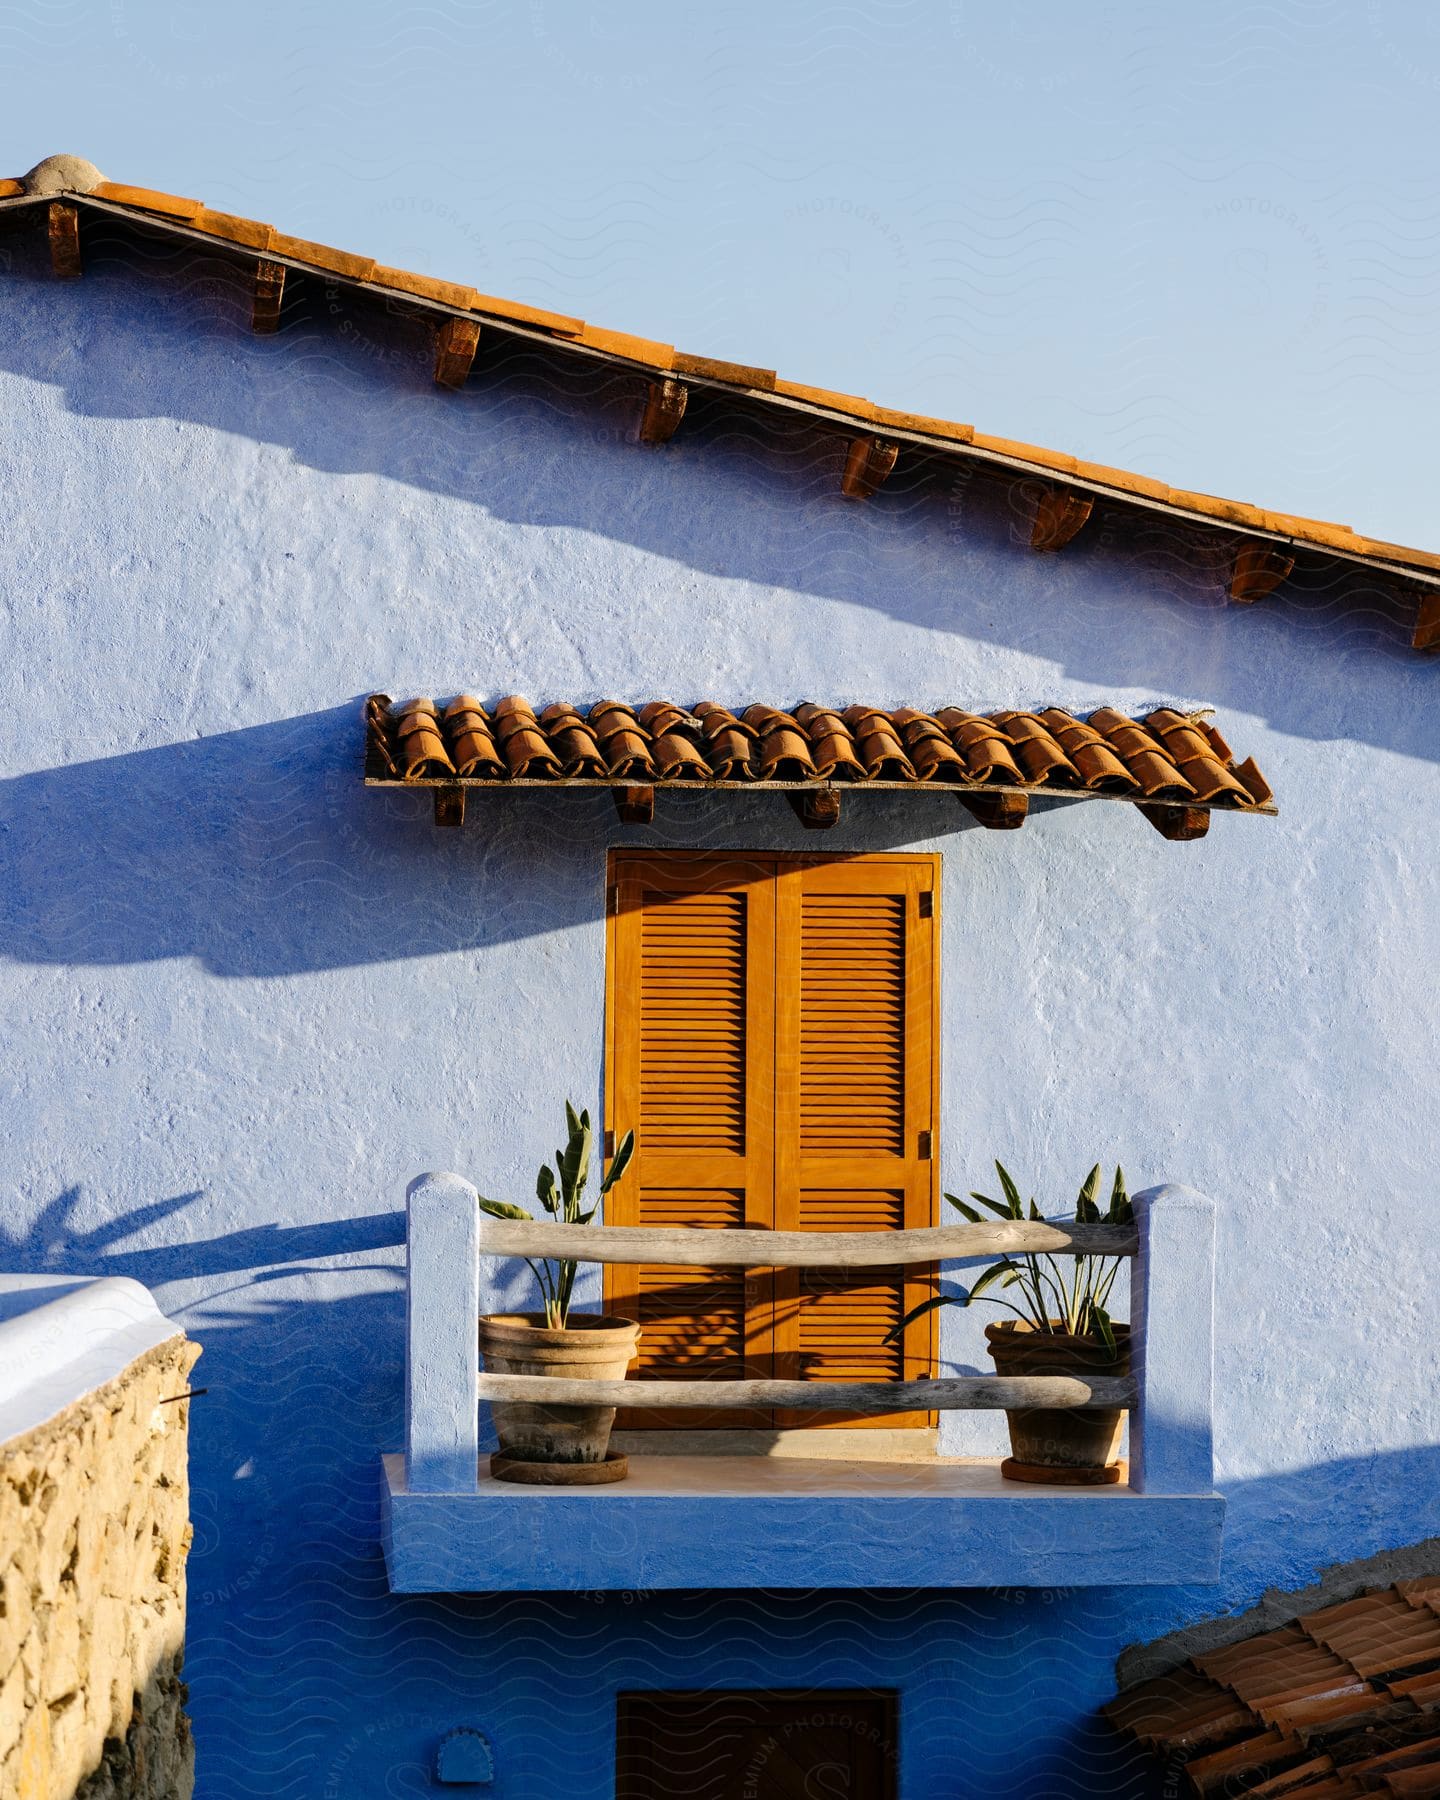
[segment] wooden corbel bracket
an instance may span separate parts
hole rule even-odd
[[[1167,841],[1178,842],[1195,841],[1205,836],[1210,822],[1210,809],[1175,803],[1147,803],[1139,805],[1138,809],[1147,820]]]
[[[458,317],[448,317],[440,326],[437,333],[434,379],[436,384],[455,390],[463,388],[470,373],[477,352],[480,335],[480,322]]]
[[[466,789],[459,785],[434,788],[434,823],[436,827],[457,828],[464,824],[466,804]]]
[[[1094,503],[1094,497],[1065,487],[1050,487],[1043,490],[1037,503],[1031,534],[1031,548],[1041,551],[1056,551],[1068,545],[1090,518]]]
[[[1294,554],[1281,546],[1265,542],[1251,541],[1241,545],[1236,554],[1228,590],[1231,601],[1240,604],[1251,604],[1267,598],[1294,569]]]
[[[1422,594],[1419,601],[1411,647],[1418,651],[1440,651],[1440,592],[1431,591]]]
[[[839,791],[833,788],[821,788],[816,790],[789,793],[786,797],[792,809],[806,829],[825,829],[834,826],[840,818],[841,798]]]
[[[78,277],[82,271],[78,208],[69,202],[53,201],[48,210],[48,238],[53,273],[61,277]]]
[[[963,808],[980,824],[989,829],[1002,830],[1017,829],[1023,826],[1028,815],[1028,796],[1024,794],[1004,793],[962,792],[956,796]]]
[[[841,494],[848,499],[865,499],[873,496],[893,471],[900,451],[898,443],[871,436],[857,437],[850,443],[841,482]]]
[[[273,334],[278,330],[287,272],[286,265],[261,257],[256,263],[252,317],[252,329],[254,333],[264,335]]]
[[[673,436],[684,415],[688,399],[688,387],[682,382],[669,377],[662,380],[649,382],[646,402],[639,429],[639,442],[649,445],[665,444]]]
[[[652,785],[634,785],[612,787],[612,796],[618,817],[622,822],[630,824],[649,824],[653,822],[655,801],[655,791]]]

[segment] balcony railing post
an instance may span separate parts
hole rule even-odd
[[[1130,1486],[1147,1494],[1208,1495],[1213,1491],[1213,1332],[1215,1209],[1209,1197],[1183,1186],[1168,1183],[1137,1195],[1134,1202],[1140,1243],[1132,1267],[1132,1364],[1138,1387],[1138,1404],[1130,1426]]]
[[[479,1308],[479,1218],[476,1188],[456,1174],[428,1172],[412,1181],[407,1191],[406,1476],[410,1493],[474,1493],[477,1489],[478,1430],[477,1417],[477,1324]]]

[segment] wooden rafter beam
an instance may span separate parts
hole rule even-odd
[[[1431,591],[1420,596],[1411,646],[1418,651],[1440,651],[1440,593]]]
[[[787,794],[787,798],[793,811],[807,829],[825,829],[834,826],[840,818],[841,796],[838,790],[822,788],[814,790]]]
[[[635,785],[611,788],[612,796],[618,817],[622,822],[630,824],[649,824],[653,822],[655,799],[655,791],[653,785]]]
[[[873,496],[894,470],[900,448],[896,442],[872,436],[856,437],[850,443],[841,482],[841,494],[848,499],[865,499]]]
[[[639,442],[649,445],[660,445],[670,441],[684,416],[688,400],[688,387],[682,382],[669,377],[648,383],[646,402],[639,429]]]
[[[1095,497],[1064,487],[1051,487],[1043,490],[1037,503],[1031,536],[1031,548],[1042,551],[1056,551],[1069,544],[1091,517]]]
[[[436,384],[455,390],[463,388],[471,370],[479,344],[480,326],[478,321],[450,316],[442,322],[437,333],[434,379]]]
[[[956,795],[962,807],[979,823],[989,829],[1005,830],[1021,828],[1028,815],[1028,796],[1023,794],[1001,793],[970,793],[962,792]]]
[[[1148,803],[1140,805],[1138,809],[1152,826],[1168,841],[1177,842],[1195,841],[1205,836],[1209,826],[1210,812],[1208,808],[1172,803]]]
[[[466,805],[466,791],[464,786],[448,786],[434,788],[434,823],[436,827],[457,828],[464,824]]]
[[[1233,603],[1250,604],[1266,599],[1293,570],[1295,558],[1293,552],[1272,543],[1253,541],[1242,544],[1236,553],[1229,584],[1229,597]]]
[[[82,271],[78,208],[69,202],[53,201],[48,208],[48,239],[53,272],[60,277],[78,277]]]
[[[287,272],[286,265],[267,258],[259,258],[256,264],[252,316],[252,331],[261,335],[273,334],[278,330]]]

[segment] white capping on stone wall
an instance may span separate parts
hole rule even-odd
[[[167,1340],[183,1336],[181,1329],[161,1313],[147,1289],[134,1280],[118,1277],[92,1278],[0,1274],[0,1444],[42,1425],[91,1392],[118,1377],[136,1358]]]
[[[185,1565],[190,1539],[187,1457],[189,1372],[199,1352],[138,1283],[127,1279],[0,1275],[0,1643],[0,1800],[191,1800],[195,1757],[181,1676],[185,1623]]]

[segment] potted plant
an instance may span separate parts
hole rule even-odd
[[[969,1304],[982,1298],[1013,1313],[1015,1318],[985,1326],[988,1346],[999,1375],[1127,1376],[1130,1369],[1129,1326],[1112,1322],[1108,1301],[1123,1258],[1100,1255],[1055,1256],[1024,1254],[992,1262],[968,1290],[932,1298],[912,1310],[890,1335],[893,1339],[914,1319],[940,1306]],[[1000,1468],[1007,1479],[1066,1485],[1108,1484],[1119,1480],[1118,1447],[1124,1415],[1122,1409],[1036,1408],[1006,1410],[1012,1453]],[[1096,1200],[1101,1168],[1094,1166],[1079,1191],[1074,1222],[1120,1225],[1131,1221],[1132,1209],[1122,1171],[1117,1165],[1107,1210],[1102,1212]],[[971,1191],[970,1199],[1006,1220],[1043,1220],[1033,1197],[1025,1208],[1014,1180],[997,1160],[1003,1201]],[[970,1223],[982,1223],[982,1214],[966,1201],[947,1193],[945,1197]]]
[[[636,1351],[641,1329],[634,1321],[606,1315],[572,1314],[571,1304],[577,1265],[572,1259],[525,1259],[540,1287],[543,1312],[485,1316],[479,1320],[479,1347],[487,1372],[607,1380],[623,1379]],[[615,1408],[514,1402],[490,1403],[500,1448],[490,1466],[498,1478],[552,1485],[571,1485],[624,1478],[625,1458],[607,1454]],[[626,1132],[601,1180],[597,1199],[587,1210],[584,1205],[593,1140],[589,1111],[578,1112],[566,1101],[567,1143],[556,1153],[554,1166],[541,1165],[535,1191],[545,1214],[559,1224],[591,1224],[602,1199],[622,1176],[634,1150],[633,1133]],[[481,1197],[479,1208],[497,1219],[529,1220],[535,1216],[519,1205]]]

